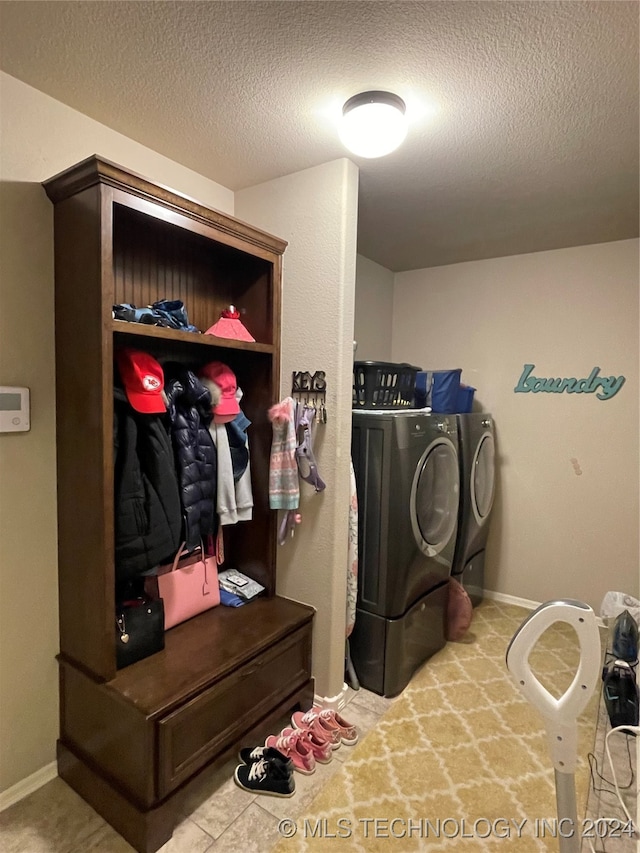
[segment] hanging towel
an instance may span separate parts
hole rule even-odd
[[[348,538],[347,583],[347,604],[346,633],[347,639],[352,632],[355,624],[358,583],[358,505],[355,473],[352,461],[350,461],[350,496]]]
[[[296,455],[295,408],[294,399],[288,397],[268,410],[268,416],[272,424],[273,435],[270,459],[269,480],[269,504],[271,509],[296,509],[299,505],[299,482]]]
[[[209,432],[216,447],[218,461],[217,474],[217,494],[216,509],[221,527],[252,519],[253,502],[247,430],[251,423],[239,407],[244,394],[234,378],[230,386],[234,383],[238,414],[229,422],[217,422],[215,415],[209,426]],[[212,409],[214,413],[221,400],[222,392],[220,386],[208,376],[219,363],[211,363],[201,370],[202,383],[211,393]],[[230,404],[226,408],[234,408]]]
[[[249,464],[247,463],[241,476],[236,480],[234,476],[233,458],[230,447],[229,436],[226,424],[219,424],[212,422],[209,429],[217,450],[217,509],[220,525],[225,526],[235,524],[240,521],[251,520],[253,504]]]
[[[237,514],[238,521],[248,521],[252,519],[253,501],[251,478],[250,461],[247,430],[251,423],[242,411],[233,421],[225,424],[230,447],[235,485],[235,491]],[[242,469],[244,456],[246,452],[246,463]]]

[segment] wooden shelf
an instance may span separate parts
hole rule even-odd
[[[113,319],[112,324],[113,332],[117,334],[168,341],[179,341],[190,345],[235,350],[246,352],[264,353],[273,355],[274,349],[273,345],[256,342],[248,342],[231,339],[220,338],[215,336],[202,333],[195,333]]]

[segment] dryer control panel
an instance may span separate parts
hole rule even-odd
[[[437,420],[436,426],[439,431],[445,434],[450,435],[454,431],[455,419],[453,422],[448,418],[442,418],[442,417]]]

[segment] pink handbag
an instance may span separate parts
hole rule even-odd
[[[166,630],[220,604],[220,592],[218,581],[216,557],[205,555],[204,548],[201,548],[201,556],[194,559],[194,554],[183,553],[184,542],[177,553],[171,566],[160,567],[157,575],[145,578],[145,591],[151,598],[162,598],[164,603],[164,622]],[[183,559],[183,564],[179,565],[181,558],[189,556],[190,562]]]

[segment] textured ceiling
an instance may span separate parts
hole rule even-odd
[[[638,2],[471,1],[435,2],[293,2],[194,2],[62,2],[0,2],[0,66],[4,71],[155,150],[234,190],[347,156],[336,135],[336,120],[345,99],[359,91],[378,88],[396,92],[407,102],[411,128],[402,149],[376,161],[353,158],[360,168],[358,252],[394,271],[638,236],[639,91]]]

